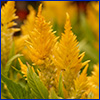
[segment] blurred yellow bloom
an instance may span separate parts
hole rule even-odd
[[[57,29],[60,36],[60,32],[62,31],[62,28],[64,24],[66,17],[65,18],[65,13],[68,12],[71,18],[71,20],[75,19],[77,15],[77,5],[73,4],[74,5],[69,4],[72,2],[66,1],[43,1],[44,9],[43,10],[43,14],[47,20],[52,22],[53,26],[56,22],[58,26],[58,28]]]
[[[79,55],[78,43],[76,39],[76,37],[71,30],[71,26],[70,19],[68,13],[65,15],[67,15],[65,27],[65,33],[66,34],[62,33],[62,37],[61,38],[60,43],[59,43],[56,45],[54,50],[53,51],[53,56],[52,58],[55,65],[56,66],[61,70],[65,70],[63,72],[63,77],[64,83],[66,87],[66,89],[69,93],[68,92],[68,96],[70,96],[70,92],[73,87],[74,83],[74,81],[73,81],[77,76],[81,68],[86,65],[89,61],[89,60],[83,63],[81,62],[84,56],[84,53],[83,53]]]
[[[12,44],[12,36],[14,32],[19,31],[19,29],[17,28],[11,28],[17,24],[13,21],[13,20],[17,18],[18,18],[15,14],[16,9],[14,8],[15,6],[15,2],[13,1],[8,1],[3,7],[2,5],[1,12],[1,62],[4,64],[7,62],[9,54]]]
[[[23,25],[21,27],[21,31],[23,35],[27,35],[33,30],[34,26],[35,17],[35,13],[36,13],[34,9],[31,5],[28,6],[29,14],[27,17],[27,20],[25,20]]]
[[[99,64],[94,66],[94,71],[92,73],[93,75],[88,78],[89,83],[90,87],[89,90],[90,88],[90,90],[93,94],[93,99],[99,99]],[[91,99],[92,99],[92,98],[91,97]]]
[[[34,27],[35,16],[35,12],[34,8],[30,5],[28,6],[29,14],[30,15],[28,15],[26,20],[25,20],[23,25],[21,27],[21,32],[23,34],[19,37],[15,38],[15,39],[16,53],[21,51],[24,55],[25,57],[25,58],[29,59],[29,57],[27,55],[28,51],[26,46],[25,45],[25,40],[27,40],[30,33],[33,29]]]
[[[98,51],[99,49],[99,1],[97,2],[90,2],[92,3],[88,4],[87,9],[87,20],[89,24],[89,25],[91,28],[94,34],[95,34],[96,40],[94,44]]]

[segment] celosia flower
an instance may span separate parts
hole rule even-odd
[[[49,23],[46,22],[44,18],[41,14],[41,9],[42,5],[40,5],[39,8],[37,16],[35,20],[35,22],[34,27],[32,32],[30,32],[29,37],[29,41],[27,41],[27,46],[29,50],[30,53],[28,54],[30,58],[32,61],[33,62],[38,65],[40,65],[44,63],[45,58],[47,58],[50,54],[52,50],[52,48],[53,48],[55,44],[57,39],[55,35],[53,34],[56,33],[51,31],[53,31],[51,27],[53,26],[50,25],[50,21]]]
[[[61,43],[58,43],[55,47],[55,49],[53,51],[53,61],[56,67],[57,66],[60,70],[64,70],[63,73],[63,77],[64,83],[66,87],[66,89],[68,93],[69,94],[65,94],[69,96],[70,96],[71,89],[72,89],[74,84],[74,80],[77,76],[81,68],[89,62],[90,61],[87,61],[83,63],[81,62],[84,56],[84,54],[83,52],[80,56],[79,54],[78,43],[76,39],[76,37],[71,30],[71,26],[69,16],[67,12],[67,15],[65,27],[65,34],[62,34],[62,36],[60,42]]]
[[[16,24],[13,20],[17,18],[18,18],[15,14],[16,9],[14,8],[15,6],[15,2],[13,1],[8,1],[3,7],[2,5],[1,12],[1,60],[2,64],[5,64],[7,62],[8,58],[12,43],[12,36],[14,32],[19,31],[19,29],[17,28],[11,28],[16,25]]]

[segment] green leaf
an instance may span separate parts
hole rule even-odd
[[[5,91],[4,90],[4,84],[1,80],[1,92]]]
[[[59,79],[58,92],[60,97],[64,98],[63,90],[63,86],[62,77],[62,73],[61,71]]]
[[[21,56],[23,55],[21,54],[17,54],[15,55],[11,58],[9,59],[5,67],[5,75],[8,75],[8,72],[12,63],[12,61]]]
[[[1,73],[5,72],[4,71],[4,67],[2,66],[2,62],[1,65]]]
[[[96,63],[99,62],[99,52],[94,48],[93,47],[92,45],[91,47],[90,43],[89,45],[85,39],[81,41],[78,45],[79,45],[79,49],[82,51],[85,51],[88,56]]]
[[[95,40],[95,36],[92,31],[91,28],[90,29],[86,20],[85,14],[83,13],[81,13],[80,16],[80,27],[82,31],[82,32],[89,41],[91,43],[93,43]]]
[[[10,51],[9,58],[9,59],[15,55],[15,46],[13,41],[12,46],[12,47]]]
[[[50,90],[49,97],[49,99],[62,99],[60,96],[59,98],[52,87]]]
[[[7,78],[3,75],[1,73],[1,80],[6,84],[8,89],[10,93],[14,99],[35,99],[33,98],[32,97],[30,91],[28,91],[23,87],[19,84],[18,84]]]
[[[44,84],[41,82],[39,78],[36,74],[36,72],[35,74],[29,65],[27,75],[27,79],[29,86],[32,90],[33,95],[38,99],[48,99],[48,91]]]

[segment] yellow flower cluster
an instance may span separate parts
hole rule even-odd
[[[39,63],[39,65],[44,63],[45,58],[47,58],[50,54],[54,45],[55,44],[57,39],[55,35],[53,34],[56,32],[52,32],[51,26],[52,27],[51,25],[50,27],[50,23],[46,23],[46,22],[44,18],[41,14],[41,8],[42,4],[41,6],[40,4],[39,9],[34,25],[33,31],[30,32],[29,37],[29,41],[27,41],[27,46],[30,52],[29,54],[30,58],[32,61],[33,62],[38,65]]]
[[[66,20],[64,29],[64,33],[61,34],[61,38],[60,41],[57,41],[58,37],[55,36],[55,31],[53,31],[52,26],[50,22],[46,22],[45,18],[42,15],[42,4],[40,4],[37,15],[35,17],[35,12],[32,6],[28,6],[28,8],[30,12],[21,28],[21,30],[22,34],[20,38],[15,41],[15,45],[18,50],[16,53],[20,51],[26,55],[24,56],[28,56],[28,59],[30,59],[32,63],[31,67],[34,73],[37,70],[39,77],[43,82],[46,87],[47,87],[49,91],[52,86],[58,94],[58,84],[60,72],[62,72],[62,78],[63,86],[64,98],[69,99],[67,98],[74,99],[91,99],[91,98],[95,99],[99,98],[99,64],[94,66],[94,70],[93,75],[88,77],[87,75],[88,63],[91,61],[89,60],[82,62],[84,55],[85,57],[85,52],[79,54],[80,50],[79,49],[77,40],[75,35],[73,34],[69,15],[70,14],[66,13]],[[16,23],[12,21],[18,17],[15,14],[15,8],[14,10],[15,2],[13,1],[9,1],[4,5],[1,10],[1,60],[3,64],[7,61],[11,46],[12,42],[12,36],[14,32],[19,31],[19,29],[12,28]],[[28,63],[27,65],[23,64],[19,57],[18,60],[21,67],[21,72],[25,78],[26,82],[27,80],[27,69]],[[38,66],[39,67],[35,70],[34,71],[34,66]],[[85,66],[82,72],[80,73],[81,68],[82,68]],[[88,94],[93,93],[92,97]],[[17,47],[19,46],[20,48]]]

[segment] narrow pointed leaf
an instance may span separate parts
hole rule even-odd
[[[5,75],[8,75],[8,72],[12,63],[12,61],[21,56],[23,55],[21,54],[17,54],[15,55],[9,59],[5,67]]]
[[[62,73],[60,73],[59,81],[58,92],[60,97],[64,98],[63,89],[62,77]]]
[[[12,47],[9,54],[9,59],[15,55],[15,46],[13,41],[12,46]]]
[[[32,92],[34,96],[38,99],[48,99],[48,90],[47,89],[42,82],[43,81],[40,81],[39,77],[35,74],[37,73],[34,73],[32,69],[29,67],[28,70],[27,77],[28,83],[30,88],[32,88]]]
[[[59,98],[52,87],[50,90],[49,99],[62,99],[60,96]]]

